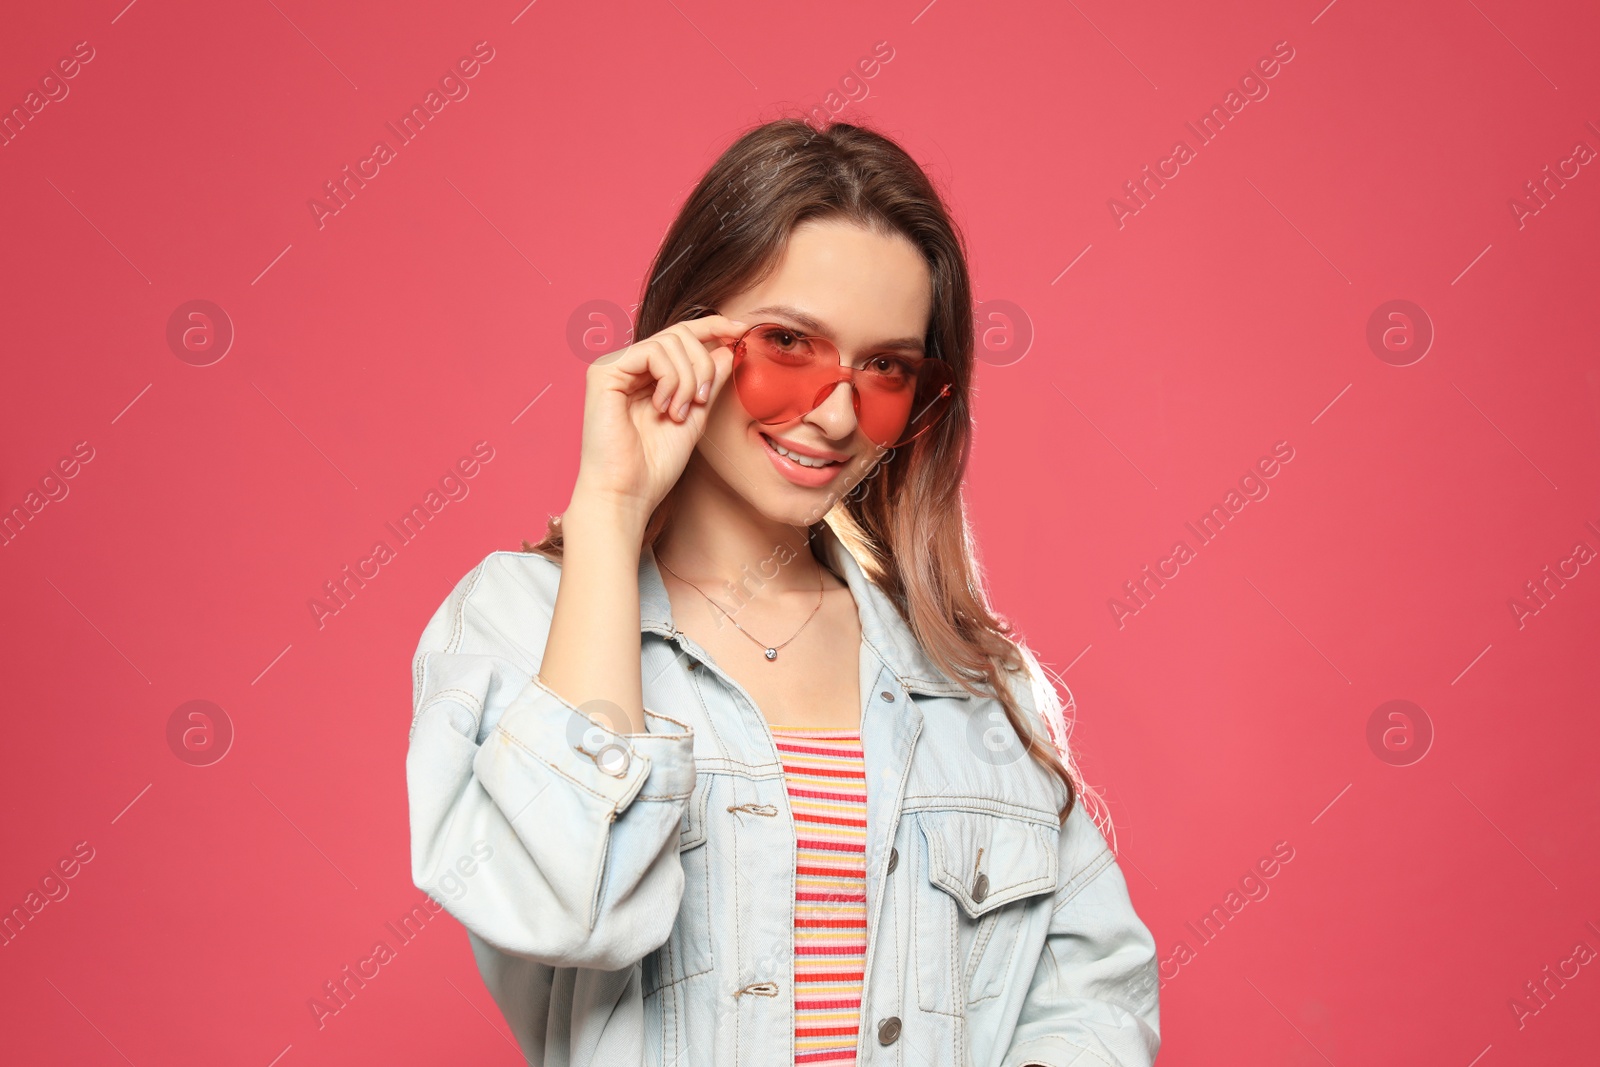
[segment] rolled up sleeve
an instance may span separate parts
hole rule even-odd
[[[695,782],[692,731],[684,723],[647,707],[645,733],[621,733],[591,718],[543,684],[537,675],[554,599],[555,564],[534,576],[549,579],[543,587],[499,572],[509,565],[492,556],[460,582],[426,627],[414,660],[413,721],[407,759],[413,880],[490,948],[545,965],[616,970],[637,962],[667,939],[679,908],[684,879],[676,848],[683,814]]]

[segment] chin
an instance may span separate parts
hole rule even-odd
[[[754,510],[773,521],[801,528],[820,522],[827,513],[848,494],[848,486],[842,477],[838,485],[815,489],[796,487],[779,488],[775,491],[764,491],[757,494],[746,494],[746,500]]]
[[[745,498],[752,508],[770,520],[799,528],[803,528],[821,522],[826,514],[845,499],[859,479],[842,473],[827,485],[813,488],[780,483],[774,486],[771,467],[765,457],[757,457],[766,468],[756,467],[748,471],[749,480],[743,480]]]

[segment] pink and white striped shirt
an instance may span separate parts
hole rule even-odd
[[[865,888],[866,786],[860,732],[773,725],[772,730],[785,774],[797,838],[794,935],[795,1063],[807,1067],[833,1067],[855,1064],[865,960],[867,924]]]

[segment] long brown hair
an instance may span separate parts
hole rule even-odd
[[[990,609],[980,569],[974,560],[961,486],[971,447],[970,391],[974,348],[973,303],[963,238],[925,172],[899,145],[875,131],[838,122],[819,129],[796,117],[759,124],[738,138],[700,179],[664,238],[647,278],[632,337],[647,338],[675,322],[710,314],[720,302],[748,288],[776,267],[794,227],[809,220],[838,219],[907,238],[924,256],[932,276],[932,312],[925,341],[928,355],[946,360],[955,374],[954,398],[948,413],[909,446],[889,455],[823,518],[901,613],[922,647],[947,674],[975,696],[997,697],[1030,756],[1060,779],[1068,797],[1058,816],[1064,823],[1084,786],[1066,746],[1061,714],[1049,728],[1054,742],[1031,725],[1011,689],[1004,670],[1030,671],[1029,659],[1007,620]],[[523,547],[559,560],[562,553],[561,525],[553,517],[541,542]],[[669,492],[645,528],[645,543],[654,545],[670,516],[675,495]],[[1056,699],[1052,685],[1034,672],[1034,701]]]

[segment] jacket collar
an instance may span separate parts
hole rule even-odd
[[[905,690],[926,695],[968,698],[972,695],[938,667],[924,651],[889,596],[870,579],[830,525],[824,522],[815,527],[819,553],[850,589],[857,606],[864,642],[895,675]],[[651,544],[642,547],[638,573],[641,610],[641,630],[669,638],[677,632],[672,620],[671,605]]]

